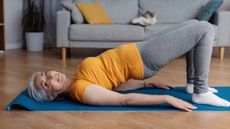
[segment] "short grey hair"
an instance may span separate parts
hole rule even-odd
[[[36,100],[41,102],[45,101],[49,101],[48,100],[49,95],[42,89],[37,89],[35,85],[35,79],[38,72],[37,72],[32,75],[27,87],[26,91],[30,97],[31,97]]]

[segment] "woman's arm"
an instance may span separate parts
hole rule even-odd
[[[85,104],[96,105],[115,105],[132,106],[136,106],[151,105],[158,104],[167,103],[173,106],[173,107],[187,111],[193,111],[190,109],[194,109],[197,107],[195,107],[189,103],[180,99],[178,99],[172,96],[166,95],[154,95],[140,94],[136,93],[122,94],[112,91],[106,89],[100,86],[96,85],[91,85],[86,88],[84,94],[84,102]]]
[[[139,80],[129,79],[128,81],[121,84],[114,88],[112,89],[115,91],[122,91],[133,90],[145,87],[154,87],[166,89],[174,88],[174,86],[169,85],[159,82],[155,82],[148,80]]]

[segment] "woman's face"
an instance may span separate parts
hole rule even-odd
[[[59,93],[63,92],[66,88],[67,87],[66,83],[67,79],[65,75],[62,73],[54,71],[49,71],[45,72],[38,72],[35,78],[35,85],[38,89],[42,89],[46,91],[47,92],[58,95]]]

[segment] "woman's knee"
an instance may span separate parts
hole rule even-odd
[[[204,21],[200,21],[197,25],[196,27],[197,27],[198,32],[197,32],[200,38],[201,40],[201,38],[205,40],[207,42],[203,42],[203,44],[206,44],[211,46],[212,44],[213,46],[214,40],[214,30],[212,25],[208,22]]]
[[[201,21],[199,23],[198,21],[198,26],[199,30],[202,30],[200,31],[206,34],[209,33],[213,35],[214,35],[214,31],[213,27],[209,22],[205,21]]]

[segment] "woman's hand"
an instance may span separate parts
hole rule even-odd
[[[154,87],[166,89],[175,88],[174,86],[168,85],[160,82],[146,81],[145,80],[145,85],[144,83],[145,87]]]
[[[176,108],[190,112],[195,109],[198,108],[189,103],[183,100],[176,98],[172,96],[167,96],[166,101],[168,103],[174,107]]]

